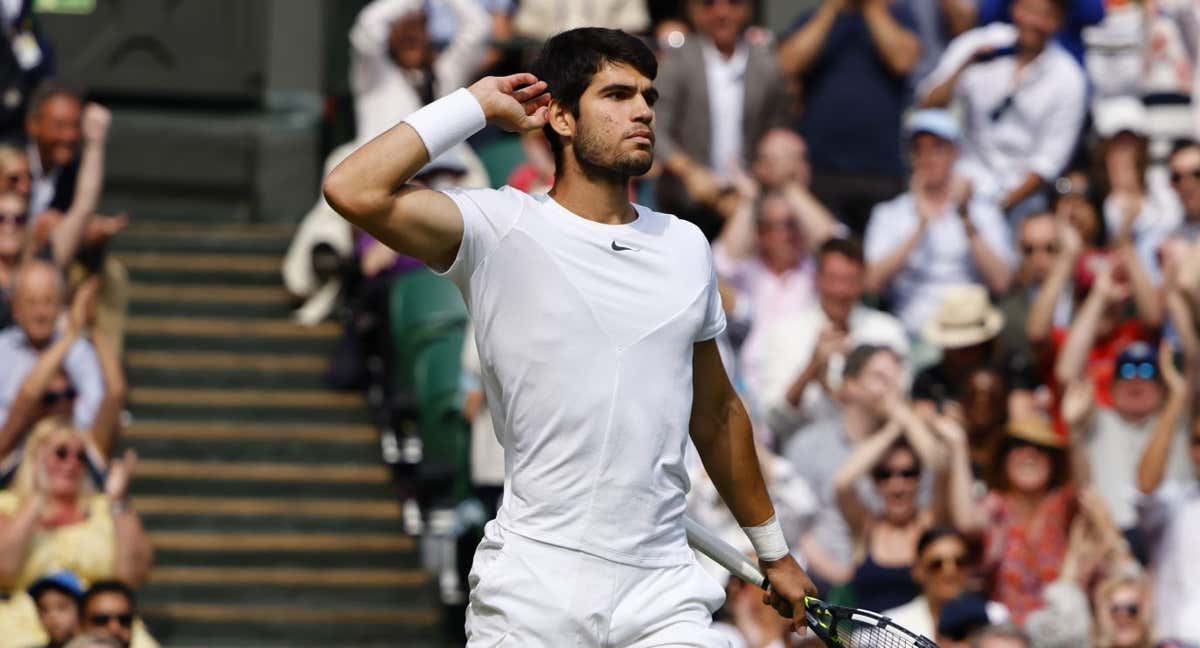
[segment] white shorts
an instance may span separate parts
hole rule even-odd
[[[724,589],[695,561],[676,567],[648,568],[617,563],[585,553],[538,542],[504,530],[494,520],[485,527],[485,536],[477,549],[469,579],[471,593],[465,622],[468,648],[518,647],[525,648],[644,648],[655,647],[730,648],[729,639],[711,627],[712,613],[724,603]]]

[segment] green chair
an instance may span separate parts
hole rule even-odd
[[[520,136],[506,134],[483,145],[476,151],[488,174],[493,187],[498,188],[505,185],[509,176],[515,168],[525,161],[525,154],[521,144]]]

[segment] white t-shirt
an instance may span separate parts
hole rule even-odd
[[[692,400],[693,344],[716,337],[725,326],[710,249],[702,233],[688,222],[635,205],[638,217],[627,225],[603,225],[571,213],[545,194],[528,195],[508,187],[498,190],[446,190],[462,212],[465,233],[456,259],[445,274],[460,287],[474,322],[484,388],[499,439],[505,447],[505,495],[496,520],[504,529],[533,539],[632,565],[663,567],[692,561],[681,522],[689,483],[684,459]]]

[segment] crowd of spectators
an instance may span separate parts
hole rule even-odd
[[[719,340],[728,371],[752,412],[765,473],[791,545],[829,600],[877,609],[949,647],[1200,646],[1200,565],[1190,549],[1200,503],[1200,426],[1195,409],[1200,357],[1200,151],[1195,118],[1178,119],[1193,93],[1198,15],[1191,3],[1165,0],[819,0],[778,36],[757,25],[750,0],[682,0],[677,14],[650,19],[641,1],[559,3],[446,1],[458,24],[442,48],[432,44],[433,17],[412,0],[377,0],[360,14],[352,35],[360,141],[461,83],[495,70],[514,48],[580,24],[618,27],[645,35],[660,57],[656,167],[630,189],[639,201],[696,223],[710,238],[729,327]],[[474,423],[471,472],[494,499],[503,477],[503,460],[490,428],[475,349],[463,352],[464,415]],[[789,646],[798,641],[747,586],[732,579],[720,623],[737,646]],[[357,242],[347,229],[329,237],[372,284],[417,268],[372,240]],[[553,161],[540,134],[523,136],[524,163],[490,183],[543,192],[552,181]],[[748,551],[750,547],[696,462],[690,514]],[[431,163],[417,179],[434,187],[482,185],[474,155],[464,147]],[[359,334],[387,315],[386,287],[354,302],[351,330]],[[486,132],[472,141],[482,156],[499,135]],[[309,260],[319,245],[306,238],[293,249]],[[305,261],[302,271],[315,278],[321,264]]]
[[[108,242],[128,225],[128,216],[97,214],[104,183],[106,148],[112,115],[80,90],[56,80],[53,49],[39,29],[31,0],[0,3],[0,61],[0,277],[0,647],[22,648],[37,646],[156,646],[134,608],[134,589],[146,580],[153,561],[152,547],[128,496],[137,457],[132,451],[118,452],[128,389],[122,365],[124,326],[129,287],[125,268],[107,253]]]

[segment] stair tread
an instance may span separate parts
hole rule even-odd
[[[201,422],[139,419],[125,432],[125,437],[131,439],[190,439],[203,440],[312,441],[354,443],[376,442],[379,433],[369,425],[314,424],[308,423],[272,423],[223,421]]]
[[[179,478],[221,480],[254,480],[338,482],[386,484],[389,478],[387,470],[381,465],[332,465],[301,463],[255,462],[239,462],[148,459],[138,462],[138,477]]]
[[[198,497],[163,495],[159,496],[140,496],[135,499],[138,510],[145,513],[198,514],[216,514],[242,516],[259,516],[272,515],[305,517],[391,519],[398,518],[400,511],[399,502],[389,499],[291,498],[243,497]]]
[[[363,408],[366,404],[362,394],[353,392],[337,392],[320,389],[292,389],[258,390],[207,388],[147,387],[136,387],[131,392],[131,400],[134,406],[145,405],[195,405],[231,407],[244,406],[277,407]]]
[[[411,552],[415,547],[415,541],[407,536],[388,533],[360,533],[351,535],[330,533],[256,533],[220,532],[177,532],[164,531],[150,533],[151,542],[158,550],[197,550],[231,552],[268,551],[290,552],[295,551],[306,551]]]

